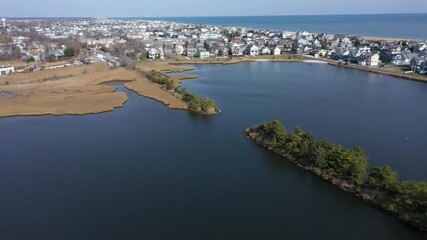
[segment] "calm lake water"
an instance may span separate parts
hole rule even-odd
[[[244,133],[246,127],[271,119],[279,119],[289,128],[300,126],[312,132],[319,138],[327,138],[347,146],[360,145],[367,149],[373,163],[380,165],[387,163],[398,170],[403,179],[427,180],[425,137],[427,133],[425,104],[427,100],[427,85],[364,72],[317,64],[263,62],[224,66],[220,65],[200,66],[193,73],[201,75],[201,79],[185,81],[184,86],[201,96],[210,96],[216,100],[223,113],[213,117],[197,117],[182,111],[173,111],[152,100],[143,98],[129,92],[129,100],[124,107],[113,112],[96,115],[81,116],[8,118],[0,120],[0,239],[268,239],[426,239],[427,235],[413,230],[385,213],[368,206],[358,199],[339,190],[246,139]]]
[[[123,18],[126,19],[136,19],[159,20],[187,23],[214,25],[220,25],[252,28],[257,29],[296,31],[308,31],[318,33],[341,34],[349,34],[365,36],[373,36],[398,38],[421,39],[427,40],[427,32],[421,29],[427,29],[427,14],[422,14],[370,14],[348,15],[321,15],[299,16],[236,16],[214,17],[173,17],[141,18]]]

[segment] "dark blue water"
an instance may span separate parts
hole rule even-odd
[[[331,139],[349,146],[359,144],[367,148],[375,163],[389,163],[399,171],[404,178],[426,179],[425,149],[423,144],[426,135],[424,103],[427,99],[427,85],[378,75],[315,64],[265,63],[249,63],[230,66],[215,65],[198,67],[195,73],[202,74],[200,79],[186,81],[184,85],[197,94],[215,98],[223,111],[220,115],[210,118],[194,116],[182,111],[173,111],[152,100],[143,98],[129,92],[129,100],[123,108],[109,113],[85,116],[5,118],[0,120],[0,239],[259,239],[344,239],[415,239],[425,239],[426,235],[418,232],[397,221],[392,217],[365,204],[351,195],[341,191],[246,139],[243,132],[246,127],[271,119],[280,119],[289,127],[301,126],[313,132],[319,137]]]
[[[259,62],[250,64],[240,64],[233,66],[212,65],[200,66],[192,73],[203,76],[197,81],[185,81],[183,85],[202,96],[207,95],[217,100],[219,106],[233,106],[229,109],[224,109],[225,113],[220,117],[228,117],[230,122],[243,122],[245,126],[276,119],[280,120],[289,128],[301,127],[311,132],[320,139],[328,139],[347,147],[360,146],[365,148],[372,164],[378,166],[388,164],[397,169],[401,177],[406,180],[414,179],[427,181],[427,148],[424,147],[427,134],[427,128],[424,123],[427,116],[424,103],[427,102],[427,84],[400,79],[356,70],[338,68],[325,64],[290,63],[286,64],[280,63]]]
[[[138,18],[136,19],[160,20],[187,23],[215,25],[220,25],[272,30],[301,31],[307,31],[317,33],[344,34],[349,34],[365,36],[372,36],[398,38],[419,39],[427,39],[427,14],[371,14],[367,15],[332,15],[298,16],[256,16],[222,17],[178,17]],[[124,18],[127,19],[134,19],[136,18]]]

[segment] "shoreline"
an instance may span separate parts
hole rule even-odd
[[[371,68],[364,66],[353,64],[348,64],[348,65],[330,62],[327,63],[332,66],[346,68],[358,70],[382,75],[386,75],[401,79],[415,81],[427,83],[427,77],[419,76],[421,75],[413,75],[402,73],[397,72],[393,72],[381,69],[375,68]]]
[[[325,58],[317,58],[311,57],[304,55],[297,55],[297,57],[289,58],[284,57],[286,56],[280,56],[276,58],[270,55],[265,56],[267,57],[260,56],[256,57],[241,57],[234,59],[231,61],[224,60],[222,61],[216,60],[212,61],[188,60],[181,62],[172,62],[169,64],[176,65],[197,65],[220,64],[224,65],[245,63],[252,62],[289,62],[309,63],[322,64],[328,64],[332,66],[339,67],[348,68],[377,74],[390,76],[406,80],[409,80],[427,83],[427,76],[405,74],[405,73],[394,72],[378,68],[374,68],[355,64],[341,64],[337,61]]]
[[[165,105],[169,108],[174,109],[187,110],[187,104],[173,94],[163,89],[158,85],[154,84],[137,71],[122,68],[112,69],[103,64],[95,64],[93,65],[70,68],[40,71],[40,72],[17,74],[10,77],[0,79],[0,93],[8,93],[0,99],[0,117],[37,116],[52,115],[52,116],[96,114],[113,111],[117,108],[121,108],[127,102],[128,98],[127,94],[123,92],[117,92],[115,87],[111,86],[110,83],[119,83],[123,84],[125,88],[141,96],[153,99]],[[185,78],[179,78],[179,82],[189,77],[194,78],[197,76],[188,76]]]
[[[184,80],[200,78],[196,74],[186,74],[173,76],[167,75],[173,73],[182,73],[194,70],[194,67],[185,65],[196,65],[219,64],[226,65],[253,62],[278,62],[318,64],[328,64],[332,66],[352,69],[390,76],[403,79],[427,83],[427,77],[406,74],[352,64],[345,65],[333,60],[306,56],[269,56],[227,58],[215,59],[178,59],[167,61],[151,61],[139,63],[134,71],[126,68],[110,69],[102,64],[96,64],[85,66],[51,70],[29,73],[20,73],[0,79],[0,93],[8,93],[0,99],[0,117],[27,116],[37,116],[50,115],[55,116],[97,114],[113,111],[117,108],[123,107],[127,100],[126,94],[122,92],[115,92],[115,88],[107,84],[111,82],[120,82],[129,90],[134,92],[140,96],[155,100],[171,109],[188,110],[187,104],[180,99],[176,94],[164,89],[159,85],[151,82],[140,72],[146,72],[152,70],[160,71],[173,80],[179,87]]]
[[[260,130],[261,125],[248,128],[244,131],[247,138],[253,141],[258,145],[275,154],[279,155],[284,159],[293,163],[299,167],[299,168],[309,172],[324,181],[335,186],[344,191],[351,194],[367,203],[371,206],[376,208],[394,217],[403,223],[421,232],[427,232],[426,217],[418,216],[419,213],[399,211],[389,208],[389,203],[392,199],[392,195],[386,191],[372,188],[363,184],[357,184],[339,177],[338,176],[334,176],[330,173],[316,166],[307,164],[304,159],[299,159],[292,157],[290,153],[288,153],[283,150],[276,147],[272,147],[267,144],[268,137],[264,136],[262,130]],[[425,220],[420,220],[420,218]]]

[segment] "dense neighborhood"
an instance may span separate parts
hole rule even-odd
[[[333,60],[343,64],[356,64],[373,68],[395,68],[407,73],[427,74],[427,48],[426,41],[393,40],[368,38],[343,34],[329,35],[324,33],[294,32],[250,29],[241,27],[199,25],[159,21],[104,19],[16,19],[10,20],[2,19],[0,42],[0,71],[1,75],[6,75],[24,71],[33,71],[101,62],[107,62],[111,67],[130,66],[139,60],[155,59],[166,60],[179,55],[189,59],[195,58],[206,59],[212,58],[253,57],[261,55],[284,56],[300,55]],[[17,65],[12,62],[22,60],[25,64]]]

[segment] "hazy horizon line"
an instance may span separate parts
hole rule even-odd
[[[208,15],[202,16],[198,15],[194,16],[127,16],[129,17],[121,16],[112,16],[108,17],[104,16],[81,16],[77,17],[73,16],[67,16],[63,17],[59,16],[37,16],[39,17],[31,16],[24,17],[22,16],[14,16],[16,17],[8,16],[4,16],[5,18],[14,19],[36,19],[40,18],[44,19],[49,18],[53,19],[58,18],[64,19],[95,18],[119,19],[124,18],[206,18],[210,17],[212,18],[219,17],[217,18],[224,17],[276,17],[299,16],[335,16],[358,15],[404,15],[408,14],[412,15],[419,14],[427,14],[427,11],[422,13],[350,13],[334,14],[336,13],[330,14],[295,14],[273,15]]]

